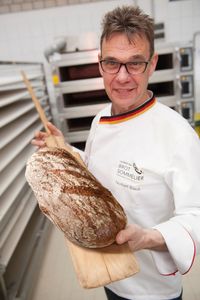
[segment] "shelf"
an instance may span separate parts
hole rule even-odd
[[[83,131],[69,132],[66,134],[66,141],[70,142],[69,143],[81,142],[85,141],[84,142],[86,141],[89,134],[89,130],[81,130]]]
[[[83,64],[94,63],[98,61],[98,56],[99,50],[95,49],[97,50],[86,51],[82,51],[69,53],[64,53],[60,55],[57,56],[55,60],[52,56],[52,59],[50,59],[51,64],[56,67],[71,66],[79,64],[79,65]]]
[[[31,155],[34,151],[34,148],[30,148],[29,145],[21,151],[20,152],[16,157],[15,155],[15,159],[11,161],[11,163],[1,172],[0,177],[0,183],[1,181],[0,190],[0,196],[2,195],[5,190],[9,188],[9,186],[24,168],[25,168],[26,162]]]
[[[39,121],[35,123],[25,131],[17,137],[11,142],[1,150],[0,170],[1,171],[22,151],[30,142],[33,137],[34,132],[38,130],[41,130],[43,126],[41,125],[40,121]],[[32,147],[31,144],[30,147]]]
[[[28,92],[23,90],[23,91],[14,91],[7,93],[4,94],[2,93],[1,92],[0,107],[3,107],[15,102],[19,101],[20,98],[25,98],[23,97],[28,96]]]
[[[36,111],[37,110],[32,109],[32,110],[28,112],[19,118],[11,122],[5,127],[4,126],[1,130],[0,149],[1,149],[9,143],[16,137],[20,135],[24,130],[29,127],[35,122],[39,119],[39,117]]]
[[[170,107],[175,107],[177,104],[177,100],[176,96],[173,96],[169,97],[171,96],[167,96],[165,97],[157,97],[157,100],[163,104],[164,104]]]
[[[28,103],[24,101],[21,101],[21,103],[16,103],[11,106],[3,107],[5,108],[1,109],[0,116],[0,126],[2,127],[8,124],[16,119],[27,112],[34,108],[34,104],[32,102],[28,102]]]
[[[4,230],[3,235],[1,241],[1,256],[0,261],[1,265],[7,265],[18,243],[23,232],[26,227],[29,220],[37,204],[36,200],[35,199],[29,190],[28,192],[21,200],[19,204],[16,209],[14,216],[11,220],[8,225]]]
[[[102,78],[94,78],[90,79],[76,80],[73,81],[60,83],[59,86],[59,90],[62,94],[69,93],[82,92],[87,91],[100,90],[104,89],[103,80]]]
[[[24,175],[24,171],[25,170],[21,171],[17,178],[13,181],[8,190],[5,191],[3,195],[1,195],[0,210],[0,232],[8,221],[9,221],[10,217],[12,217],[12,214],[8,213],[10,212],[14,213],[17,206],[17,200],[16,202],[17,197],[20,193],[20,192],[26,184],[26,181]]]
[[[105,108],[108,104],[109,103],[101,103],[103,104],[98,104],[81,106],[77,106],[66,108],[63,109],[63,113],[61,115],[63,118],[68,119],[75,118],[79,118],[89,116],[95,116],[101,109]]]
[[[34,284],[37,277],[41,262],[42,257],[45,255],[44,250],[44,244],[48,237],[48,232],[51,227],[49,222],[46,218],[39,210],[38,206],[36,206],[32,214],[30,214],[29,220],[23,232],[15,250],[7,266],[6,271],[6,282],[9,289],[9,299],[30,299],[30,292],[34,288]]]

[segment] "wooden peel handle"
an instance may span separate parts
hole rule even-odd
[[[28,90],[32,100],[39,115],[42,123],[44,127],[46,132],[48,133],[48,137],[46,139],[46,143],[48,147],[59,147],[63,148],[66,146],[62,137],[58,137],[51,135],[47,125],[48,121],[48,120],[40,103],[36,96],[34,91],[29,80],[28,79],[24,71],[21,71],[21,72],[23,79],[24,82]]]
[[[48,120],[41,106],[39,101],[36,96],[30,82],[27,77],[24,71],[21,71],[22,76],[25,84],[34,103],[39,115],[45,129],[47,133],[50,133],[49,128],[48,130],[47,124]]]
[[[32,100],[40,117],[42,123],[45,129],[48,134],[48,136],[45,140],[47,147],[57,147],[62,148],[66,150],[76,157],[76,158],[81,164],[85,166],[85,165],[82,159],[78,153],[73,151],[71,147],[66,145],[63,137],[61,136],[56,136],[51,134],[47,126],[48,120],[40,103],[36,96],[34,91],[29,80],[28,79],[24,71],[21,71],[21,72],[23,79],[24,82],[28,90]]]

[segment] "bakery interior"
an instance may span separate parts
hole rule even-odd
[[[64,236],[40,211],[35,198],[24,176],[27,158],[36,150],[30,143],[36,130],[42,130],[43,126],[20,72],[24,71],[43,109],[48,120],[53,122],[64,134],[67,142],[83,151],[92,120],[99,110],[103,108],[109,101],[104,90],[97,63],[101,19],[106,11],[123,4],[139,6],[155,20],[155,46],[159,56],[158,66],[149,83],[151,89],[157,94],[158,100],[180,113],[200,135],[200,0],[194,0],[39,0],[1,0],[0,6],[0,171],[0,300],[87,300],[105,300],[106,298],[102,287],[85,289],[80,286]],[[200,273],[200,259],[197,255],[193,268],[183,279],[184,293],[183,300],[200,300],[200,290],[199,279]]]

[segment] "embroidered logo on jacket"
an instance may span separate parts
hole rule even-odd
[[[139,168],[136,164],[137,163],[131,163],[124,161],[120,161],[119,165],[118,166],[116,174],[118,179],[117,179],[116,183],[123,186],[123,187],[127,187],[131,189],[140,189],[139,185],[138,184],[145,179],[144,178],[144,174],[143,170]]]

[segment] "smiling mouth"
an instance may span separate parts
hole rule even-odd
[[[120,89],[115,89],[116,92],[121,94],[128,93],[134,90],[134,88],[128,88],[124,89],[118,88]]]

